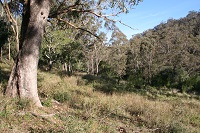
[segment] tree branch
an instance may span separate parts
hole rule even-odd
[[[104,15],[100,13],[94,13],[95,9],[84,10],[80,9],[75,9],[79,7],[76,6],[84,5],[79,3],[80,2],[75,2],[75,4],[73,5],[71,5],[63,9],[62,8],[66,2],[66,0],[64,0],[57,9],[56,12],[50,14],[49,17],[52,18],[57,18],[57,20],[61,21],[74,28],[77,29],[84,31],[85,31],[98,38],[99,39],[101,38],[99,37],[95,34],[88,30],[80,27],[78,27],[66,20],[60,18],[59,16],[63,14],[72,12],[87,13],[93,14],[95,16],[111,22],[118,22],[123,25],[133,30],[136,30],[130,26],[127,25],[120,20],[115,20],[108,17],[115,16],[117,16],[119,14],[123,12],[123,11],[118,12],[114,14],[106,14]]]
[[[49,18],[56,18],[58,16],[71,11],[71,9],[76,7],[77,6],[84,5],[82,4],[76,3],[73,5],[71,5],[67,7],[64,9],[60,10],[62,11],[59,10],[63,7],[67,0],[63,1],[65,2],[61,2],[63,3],[61,4],[60,5],[57,9],[56,12],[54,12],[50,14],[49,13]]]
[[[81,12],[85,12],[90,13],[100,18],[104,18],[106,20],[114,22],[118,22],[125,26],[130,28],[134,30],[135,30],[135,29],[128,25],[127,25],[120,20],[114,20],[107,17],[114,16],[116,16],[121,13],[122,13],[122,11],[115,14],[109,14],[105,15],[99,14],[96,13],[91,10],[81,10],[71,9],[71,11]]]
[[[103,18],[110,21],[117,22],[121,23],[121,24],[134,30],[136,30],[130,26],[127,25],[120,20],[115,20],[107,18],[111,16],[116,16],[121,13],[122,13],[122,11],[115,14],[104,15],[98,14],[94,12],[91,10],[75,10],[78,12],[87,12],[93,14],[98,17]]]
[[[60,18],[57,18],[58,20],[63,22],[67,24],[76,29],[82,30],[89,33],[94,36],[100,40],[101,40],[99,36],[95,34],[90,31],[87,30],[83,28],[78,27],[74,25],[68,21]]]

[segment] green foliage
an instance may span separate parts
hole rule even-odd
[[[41,50],[39,66],[42,68],[45,68],[46,70],[50,70],[53,68],[60,68],[62,64],[63,66],[65,63],[68,67],[70,64],[71,69],[74,70],[81,70],[83,65],[83,64],[81,61],[84,56],[82,51],[83,45],[78,41],[80,40],[75,40],[69,36],[71,35],[69,34],[73,34],[70,29],[68,30],[64,30],[58,26],[54,28],[53,27],[52,25],[47,27],[47,31],[43,38],[45,38],[42,45],[42,50]],[[71,75],[72,71],[67,71],[67,75]]]
[[[0,31],[0,41],[1,39],[0,43],[0,47],[1,47],[7,42],[9,37],[12,35],[12,31],[9,23],[6,19],[5,17],[1,17],[0,20],[0,26],[1,24]]]
[[[68,101],[72,98],[71,97],[67,92],[58,92],[54,94],[53,97],[53,98],[59,102],[63,103],[64,102]]]
[[[0,118],[4,118],[8,119],[10,114],[12,113],[8,110],[10,109],[7,109],[7,105],[4,105],[4,107],[0,112]]]
[[[184,91],[190,91],[188,92],[193,91],[194,91],[198,93],[200,93],[200,76],[199,75],[195,75],[189,78],[183,83],[186,83],[182,86],[185,87],[186,90]]]
[[[5,90],[4,89],[6,88],[7,82],[9,78],[10,71],[11,67],[9,66],[11,66],[11,62],[5,61],[6,64],[2,63],[0,63],[0,76],[1,74],[0,79],[0,89],[1,93],[4,93]]]
[[[179,123],[177,122],[172,122],[170,125],[169,130],[167,130],[171,133],[181,133],[185,131],[184,127]]]
[[[18,99],[16,102],[16,106],[18,110],[24,110],[32,106],[30,105],[32,104],[30,100],[28,99]]]
[[[15,0],[13,1],[9,1],[8,4],[9,7],[12,14],[13,13],[15,15],[19,15],[17,16],[22,15],[23,11],[23,2],[20,0]]]
[[[126,72],[126,78],[132,79],[133,76],[139,80],[141,76],[144,80],[144,84],[154,86],[158,88],[164,87],[164,86],[170,89],[175,88],[182,92],[190,92],[195,90],[198,91],[195,86],[198,86],[199,82],[197,76],[199,72],[199,61],[200,57],[199,52],[200,51],[198,27],[200,18],[199,12],[192,11],[184,18],[178,20],[170,19],[165,23],[160,24],[153,29],[150,29],[141,34],[135,35],[130,41],[130,48],[127,53]],[[134,73],[140,73],[139,77]],[[136,84],[134,80],[132,80],[132,84]],[[130,79],[129,82],[130,85]]]
[[[170,69],[166,69],[162,71],[160,71],[160,73],[154,77],[153,77],[152,81],[152,85],[154,85],[158,87],[165,86],[170,88],[173,87],[174,83],[176,83],[175,77],[176,79],[176,74],[175,70],[168,68]]]
[[[46,99],[42,101],[42,105],[47,107],[51,107],[52,106],[52,102],[50,98],[46,98]]]
[[[133,74],[129,76],[127,82],[128,82],[127,85],[127,91],[133,91],[134,89],[138,90],[136,89],[143,89],[146,83],[145,84],[145,80],[144,77],[143,77],[141,72],[136,72],[138,73],[133,73]]]

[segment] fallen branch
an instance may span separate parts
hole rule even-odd
[[[30,112],[30,114],[36,117],[41,118],[41,119],[46,121],[52,123],[56,124],[57,123],[53,121],[47,118],[47,117],[51,117],[57,114],[48,114],[40,115],[33,112]]]

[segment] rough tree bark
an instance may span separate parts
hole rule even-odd
[[[11,73],[5,93],[8,96],[14,97],[19,96],[19,98],[25,98],[29,99],[33,101],[35,105],[41,107],[41,103],[39,99],[37,87],[37,72],[39,56],[39,51],[42,40],[44,29],[44,27],[46,24],[49,13],[50,8],[50,4],[49,0],[25,0],[24,3],[24,8],[21,33],[20,45],[20,49],[12,70]]]

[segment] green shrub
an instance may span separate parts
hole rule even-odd
[[[193,82],[193,90],[199,93],[200,93],[200,76],[196,76]]]
[[[59,102],[64,103],[62,102],[68,101],[72,98],[71,97],[67,92],[58,92],[54,94],[53,97],[53,98]]]
[[[50,98],[48,98],[42,101],[42,105],[47,107],[51,107],[52,103]]]
[[[18,110],[24,110],[32,106],[30,105],[32,104],[30,100],[28,99],[19,99],[18,101],[17,99],[16,106]]]
[[[183,133],[185,130],[183,126],[182,127],[181,123],[176,122],[172,122],[169,127],[168,132],[173,133]]]
[[[8,118],[9,114],[10,116],[10,112],[7,108],[7,105],[5,105],[3,109],[3,110],[0,111],[0,118]]]

